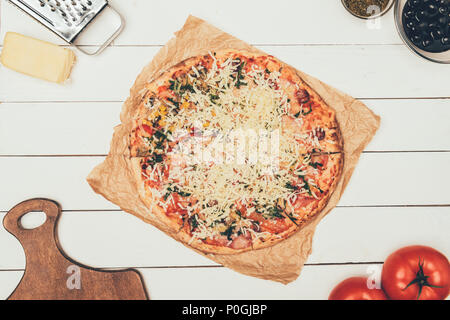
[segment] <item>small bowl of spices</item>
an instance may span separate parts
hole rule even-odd
[[[364,19],[371,19],[379,17],[385,14],[392,6],[395,0],[341,0],[344,7],[353,15],[359,18]]]

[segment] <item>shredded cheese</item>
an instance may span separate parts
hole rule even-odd
[[[193,239],[211,239],[223,236],[224,226],[233,224],[233,228],[244,235],[250,234],[253,239],[267,236],[249,216],[257,212],[266,218],[282,201],[290,212],[294,212],[294,203],[300,195],[318,196],[307,185],[316,186],[312,179],[298,179],[305,176],[317,174],[317,170],[309,166],[311,159],[302,155],[301,140],[318,147],[319,142],[315,133],[298,133],[303,124],[302,116],[295,118],[290,114],[291,105],[280,78],[280,72],[263,70],[255,64],[246,72],[242,60],[229,58],[219,62],[212,53],[213,66],[208,70],[200,66],[194,66],[186,78],[190,89],[181,91],[182,85],[178,83],[173,87],[181,97],[180,103],[156,99],[145,105],[151,110],[160,110],[162,105],[167,107],[167,112],[161,115],[163,131],[174,147],[170,149],[167,145],[164,150],[170,167],[167,177],[162,174],[163,169],[157,164],[148,170],[147,179],[155,181],[157,177],[164,183],[158,188],[153,186],[151,193],[161,207],[166,208],[175,202],[170,191],[176,190],[189,196],[189,205],[177,205],[182,210],[187,211],[188,216],[199,215],[195,227],[192,231]],[[246,213],[237,215],[239,203],[247,208]],[[154,144],[148,142],[148,147],[155,152]],[[153,114],[147,120],[152,120]]]

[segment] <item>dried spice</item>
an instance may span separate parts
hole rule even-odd
[[[386,8],[389,3],[389,0],[344,0],[345,6],[353,13],[358,16],[369,17],[373,15],[382,12]],[[375,6],[379,8],[379,10],[372,10]]]

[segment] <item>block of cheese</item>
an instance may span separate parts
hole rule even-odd
[[[5,36],[3,48],[0,57],[0,61],[4,66],[21,73],[49,81],[60,83],[64,82],[69,76],[76,58],[73,51],[53,44],[16,33],[12,32],[7,32]]]

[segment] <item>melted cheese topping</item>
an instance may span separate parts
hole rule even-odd
[[[312,146],[319,141],[311,134],[300,134],[292,126],[302,127],[302,114],[294,116],[290,114],[290,101],[283,87],[290,85],[282,82],[278,71],[263,70],[253,64],[246,72],[242,60],[229,58],[220,62],[211,54],[213,61],[212,66],[208,71],[200,65],[194,67],[183,79],[170,82],[171,88],[176,94],[178,99],[154,99],[146,102],[151,114],[145,121],[153,121],[157,115],[161,118],[158,123],[168,141],[163,150],[155,150],[155,145],[144,139],[150,151],[165,154],[167,159],[146,169],[144,175],[149,181],[163,181],[158,187],[149,188],[155,202],[164,209],[175,204],[173,194],[174,190],[183,197],[176,205],[189,217],[197,215],[195,226],[192,230],[193,239],[219,238],[230,226],[236,234],[250,235],[254,238],[265,236],[268,232],[261,232],[249,215],[256,213],[267,219],[287,218],[279,214],[279,208],[294,215],[294,205],[298,195],[317,196],[310,186],[315,186],[314,181],[304,179],[305,175],[317,175],[317,169],[309,165],[311,160],[302,154],[299,141],[307,140]],[[168,175],[163,177],[164,165],[169,165]]]

